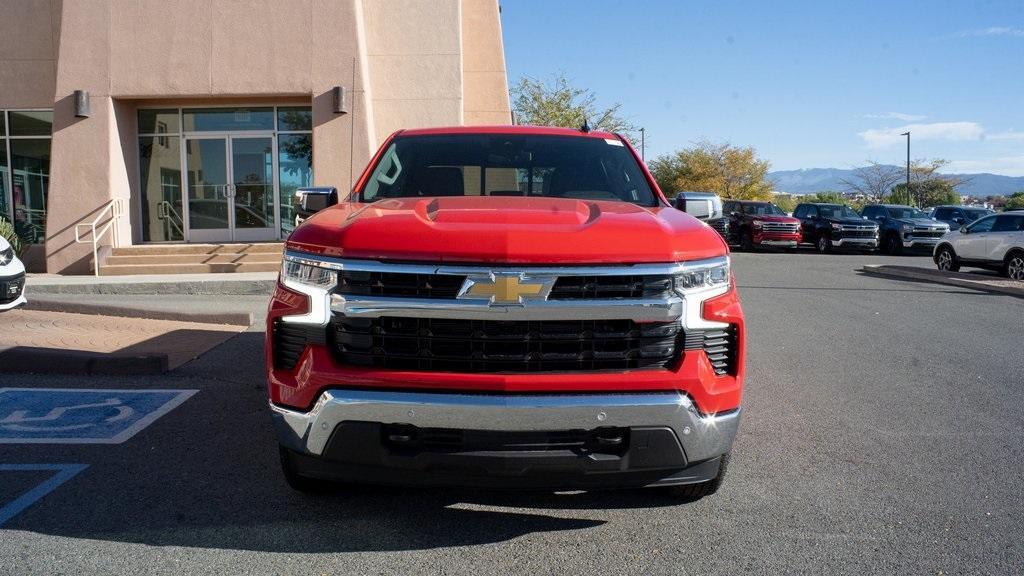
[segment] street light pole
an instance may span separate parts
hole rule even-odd
[[[641,127],[639,131],[641,135],[641,153],[642,161],[646,162],[645,161],[645,128]]]
[[[900,134],[907,137],[907,149],[906,172],[906,185],[908,197],[911,197],[910,182],[910,131]]]

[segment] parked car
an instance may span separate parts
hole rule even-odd
[[[782,210],[770,202],[729,200],[723,204],[723,210],[729,219],[729,241],[733,244],[738,244],[745,250],[753,250],[758,247],[772,246],[776,247],[797,248],[801,240],[800,220],[789,216]]]
[[[27,303],[24,293],[25,283],[25,269],[23,264],[17,257],[12,246],[6,239],[0,236],[0,311],[9,310]]]
[[[994,210],[970,206],[949,205],[935,206],[928,212],[931,218],[945,223],[953,230],[987,215],[995,214]]]
[[[877,250],[879,243],[879,228],[877,223],[866,220],[847,205],[839,204],[816,203],[801,203],[794,208],[793,217],[801,221],[802,243],[812,245],[820,252],[827,252],[836,249],[845,249],[865,251]]]
[[[606,132],[523,126],[437,128],[399,131],[388,138],[354,187],[352,195],[308,217],[287,239],[282,270],[268,310],[265,351],[268,391],[285,479],[297,490],[321,490],[325,481],[557,489],[660,487],[688,500],[714,493],[722,481],[739,421],[745,350],[744,320],[725,243],[707,225],[669,205],[626,138]]]
[[[865,206],[861,211],[862,216],[879,224],[881,244],[884,251],[893,255],[899,254],[905,250],[923,250],[932,251],[942,236],[950,231],[949,225],[932,219],[927,213],[917,208],[904,205],[875,204]]]
[[[1024,212],[1007,212],[983,217],[944,236],[934,248],[933,258],[939,270],[956,271],[965,266],[997,270],[1007,277],[1016,280],[1024,280]]]
[[[723,212],[723,206],[721,198],[716,193],[702,192],[689,192],[685,191],[679,193],[675,198],[673,204],[677,209],[684,211],[703,221],[716,230],[722,238],[727,240],[729,236],[729,218]]]

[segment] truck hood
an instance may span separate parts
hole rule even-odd
[[[902,224],[909,224],[917,227],[938,228],[947,227],[948,224],[931,219],[915,218],[904,218],[902,219],[891,219],[895,222]]]
[[[872,226],[877,227],[878,223],[872,220],[866,220],[862,218],[825,218],[825,220],[833,223],[850,226],[851,225]]]
[[[670,207],[645,208],[626,202],[544,198],[504,197],[387,198],[370,204],[343,203],[321,211],[298,227],[287,240],[287,249],[331,256],[358,259],[475,263],[592,264],[672,262],[724,256],[729,250],[715,231],[690,215]]]

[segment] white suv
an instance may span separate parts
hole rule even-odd
[[[962,266],[968,266],[998,270],[1011,279],[1024,280],[1024,211],[1016,211],[986,216],[945,235],[936,246],[933,253],[933,259],[940,270],[956,271]]]
[[[15,254],[13,249],[6,239],[0,236],[0,311],[8,310],[26,303],[24,295],[25,277],[25,268]]]

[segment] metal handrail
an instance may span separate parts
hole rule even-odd
[[[113,228],[112,239],[114,245],[119,244],[118,233],[116,224],[124,212],[122,199],[111,199],[91,222],[80,222],[75,225],[75,243],[87,243],[80,233],[80,228],[86,225],[91,236],[91,241],[93,248],[93,254],[94,272],[96,276],[100,275],[98,256],[99,241],[105,233]],[[107,214],[110,218],[108,222],[97,229],[97,225]]]
[[[184,237],[183,226],[183,218],[175,209],[169,201],[162,201],[158,203],[158,218],[170,223],[177,231],[182,238]]]

